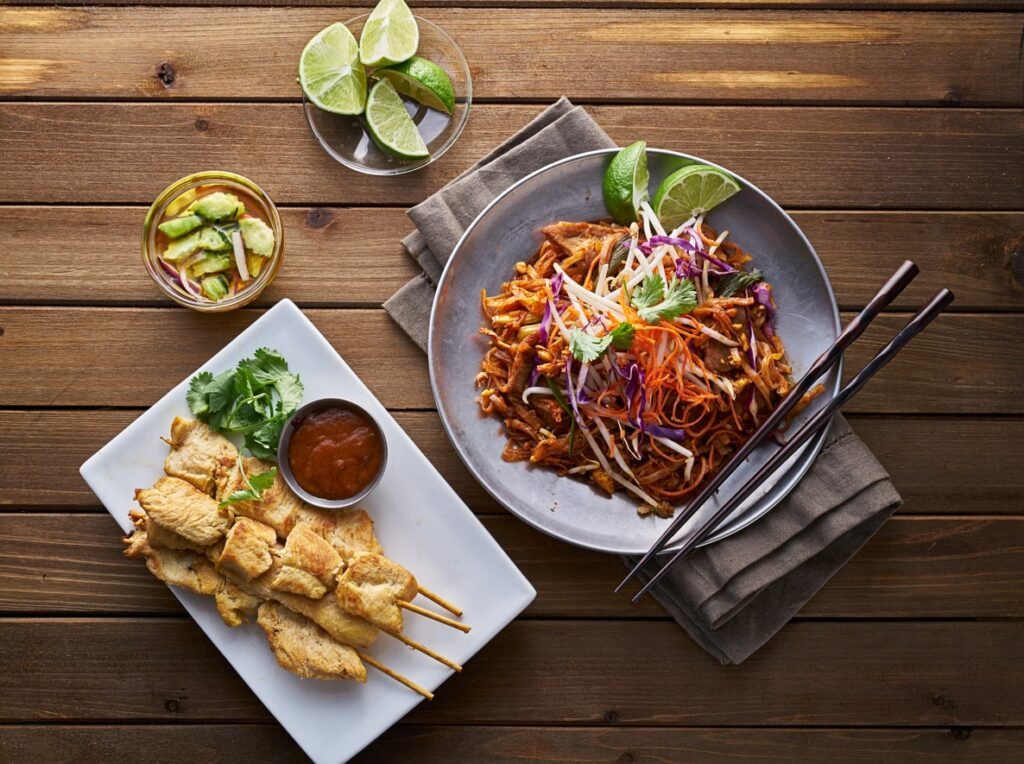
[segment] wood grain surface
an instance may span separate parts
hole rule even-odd
[[[494,764],[535,764],[539,761],[636,764],[664,764],[683,760],[689,764],[733,764],[738,761],[764,760],[781,764],[806,764],[809,760],[859,764],[887,759],[907,764],[955,764],[959,762],[1010,762],[1024,756],[1024,733],[1018,730],[956,728],[934,729],[849,729],[655,728],[616,728],[610,724],[600,728],[400,725],[357,758],[363,764],[388,764],[409,759],[412,750],[418,764],[445,764],[485,760]],[[6,727],[0,737],[0,756],[13,761],[46,761],[50,764],[76,764],[82,761],[109,761],[121,755],[126,739],[146,739],[149,764],[177,764],[184,759],[216,764],[263,760],[284,764],[307,761],[281,728],[269,724],[172,724],[12,726]]]
[[[1024,1],[1015,0],[415,0],[414,10],[451,32],[470,60],[476,99],[466,131],[451,151],[424,171],[397,179],[368,178],[342,169],[323,153],[308,131],[293,73],[299,49],[323,25],[366,12],[375,0],[154,0],[143,7],[126,0],[7,1],[0,6],[0,761],[98,764],[125,758],[167,763],[307,760],[162,585],[120,553],[119,531],[77,473],[81,463],[278,299],[294,298],[371,388],[539,590],[536,601],[437,694],[355,759],[360,762],[614,762],[618,764],[765,762],[957,762],[999,764],[1024,759],[1024,504],[1024,67]],[[766,647],[738,668],[718,666],[653,602],[609,594],[625,570],[618,559],[568,547],[526,526],[495,503],[458,460],[434,410],[424,357],[379,307],[417,271],[399,243],[412,226],[403,212],[458,174],[561,94],[582,103],[619,144],[636,141],[707,157],[745,176],[786,207],[819,251],[847,318],[904,257],[917,261],[923,272],[846,359],[849,375],[938,287],[952,287],[957,303],[851,404],[847,418],[890,473],[905,502],[895,516]],[[281,207],[289,242],[281,275],[254,308],[215,318],[169,307],[139,265],[140,222],[153,198],[177,177],[213,166],[252,176]]]
[[[1017,417],[945,417],[849,415],[851,424],[890,472],[906,503],[900,510],[906,514],[1020,514],[1024,488],[1024,451],[1017,446],[1024,441],[1024,419]],[[139,415],[141,410],[0,410],[0,507],[92,511],[101,506],[79,475],[77,467]],[[394,411],[397,421],[469,506],[482,515],[504,512],[466,470],[453,450],[436,413],[428,411]]]
[[[204,315],[179,309],[0,307],[0,349],[6,357],[0,368],[0,399],[8,406],[102,406],[111,402],[111,391],[116,389],[118,406],[148,406],[191,373],[263,312],[244,308],[227,315]],[[846,411],[880,413],[1024,413],[1024,399],[1014,397],[1024,376],[1024,354],[1009,351],[1024,344],[1024,320],[995,314],[952,314],[939,317],[928,331],[915,340],[847,406]],[[307,315],[387,408],[420,409],[434,406],[425,361],[421,351],[382,310],[312,310]],[[852,376],[909,318],[908,314],[894,313],[880,316],[847,355],[846,377]],[[154,352],[159,347],[174,347],[174,353]],[[94,337],[108,337],[108,342],[93,342]],[[472,394],[472,381],[467,379],[467,394]],[[470,327],[466,337],[476,336]],[[31,377],[31,387],[22,383]]]
[[[1024,517],[900,517],[892,520],[801,612],[800,618],[858,618],[1024,617]],[[0,614],[186,614],[164,584],[152,577],[140,562],[120,555],[120,530],[106,513],[85,515],[20,513],[0,515]],[[649,597],[632,606],[628,596],[610,594],[625,573],[619,558],[569,547],[532,529],[510,515],[485,516],[483,523],[539,592],[527,611],[525,617],[666,618],[664,611]]]
[[[1022,106],[1022,75],[1016,64],[1024,16],[1013,14],[920,14],[911,25],[898,13],[805,13],[793,17],[770,12],[672,11],[651,10],[645,16],[642,36],[637,40],[632,11],[539,9],[528,14],[501,9],[435,9],[422,14],[449,33],[471,63],[475,99],[553,100],[566,91],[566,71],[579,70],[571,85],[576,99],[589,102],[634,101],[930,103]],[[364,12],[341,7],[326,9],[146,9],[80,8],[0,9],[0,49],[5,50],[0,96],[91,98],[300,99],[301,92],[295,81],[295,62],[305,43],[321,28]]]
[[[0,198],[6,202],[149,203],[171,182],[200,168],[218,167],[254,177],[277,203],[320,205],[414,205],[536,116],[540,106],[486,104],[475,107],[465,131],[450,151],[419,173],[389,178],[371,177],[344,170],[322,151],[309,131],[300,104],[172,103],[57,103],[23,102],[0,103]],[[724,165],[754,182],[786,207],[984,210],[1024,210],[1024,186],[1017,181],[1024,163],[1024,112],[1017,110],[691,106],[640,106],[595,106],[589,110],[613,139],[624,145],[643,135],[649,145],[694,154]]]
[[[873,621],[796,622],[740,667],[724,668],[706,654],[673,622],[657,621],[585,620],[529,620],[513,622],[467,664],[466,671],[449,679],[433,703],[419,705],[407,718],[416,723],[449,724],[468,719],[487,724],[604,724],[669,726],[710,725],[997,725],[1020,726],[1024,721],[1024,666],[1005,659],[1024,637],[1024,624],[1018,621],[891,622],[882,629]],[[178,618],[11,618],[0,619],[0,643],[20,645],[20,650],[0,652],[0,715],[10,723],[72,718],[97,722],[157,720],[186,722],[268,720],[270,715],[191,620]],[[110,692],[112,667],[120,667],[117,693]],[[680,678],[702,692],[680,692]],[[550,670],[563,665],[571,674]],[[367,681],[391,681],[381,675]]]
[[[951,310],[1024,310],[1024,288],[1013,275],[1014,259],[1024,262],[1024,213],[794,211],[793,216],[823,260],[842,307],[862,308],[880,286],[883,274],[893,271],[905,257],[916,261],[922,272],[894,304],[895,309],[916,307],[944,285],[955,284],[956,301]],[[138,250],[145,207],[119,206],[12,206],[0,207],[0,250],[6,253],[0,264],[0,301],[10,303],[102,305],[128,304],[166,306],[166,300],[142,268],[123,269],[116,280],[98,280],[92,274],[121,269],[126,254]],[[256,304],[270,306],[286,295],[308,307],[377,307],[419,271],[399,242],[401,234],[413,228],[403,209],[315,207],[280,210],[287,234],[285,266]],[[80,257],[68,257],[66,229],[80,232]],[[755,255],[757,242],[749,242]]]

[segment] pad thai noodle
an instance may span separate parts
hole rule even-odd
[[[770,285],[750,265],[751,257],[698,216],[666,232],[646,202],[638,222],[627,228],[604,223],[558,222],[543,229],[543,243],[529,262],[516,263],[514,276],[493,296],[481,293],[486,323],[480,330],[491,341],[477,377],[481,410],[504,420],[508,441],[502,454],[506,461],[525,461],[588,480],[608,495],[624,489],[640,500],[639,513],[668,516],[718,470],[790,390],[790,369],[773,323],[775,308]]]

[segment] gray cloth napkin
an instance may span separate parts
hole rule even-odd
[[[824,448],[807,475],[784,501],[751,526],[717,543],[696,550],[650,591],[694,640],[723,663],[740,663],[765,643],[853,556],[902,502],[886,472],[841,416],[835,417]],[[479,162],[408,213],[417,229],[402,242],[424,272],[410,281],[384,304],[385,309],[425,352],[434,287],[449,256],[466,227],[497,194],[527,174],[565,156],[615,145],[583,109],[562,98]],[[701,519],[700,513],[681,532],[681,538]],[[655,561],[645,573],[651,576],[658,566]],[[636,560],[622,558],[630,568]]]

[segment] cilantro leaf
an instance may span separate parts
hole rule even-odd
[[[759,281],[763,280],[763,274],[756,269],[749,272],[743,271],[737,271],[724,277],[719,281],[715,290],[717,297],[731,297],[743,291]]]
[[[287,361],[275,350],[260,347],[252,358],[243,359],[236,368],[215,376],[206,371],[192,377],[186,397],[190,409],[196,417],[218,431],[245,434],[245,447],[252,455],[262,459],[276,459],[279,436],[285,422],[301,403],[304,390],[299,376],[289,371]]]
[[[635,328],[630,322],[622,322],[615,327],[610,333],[611,343],[617,350],[624,351],[628,350],[632,345],[635,335]]]
[[[687,279],[673,279],[666,288],[664,280],[659,273],[646,278],[633,293],[631,300],[641,319],[648,323],[654,324],[663,319],[670,319],[691,311],[697,306],[696,291],[693,283]]]
[[[570,336],[570,350],[574,358],[583,363],[590,363],[596,361],[607,349],[611,342],[611,336],[597,337],[578,329],[574,329]]]
[[[193,414],[199,417],[209,413],[210,409],[207,393],[208,388],[214,377],[212,373],[207,371],[197,374],[190,382],[189,388],[186,394],[186,400],[190,410]]]
[[[277,474],[277,469],[273,467],[266,471],[250,477],[246,477],[243,470],[242,475],[248,485],[247,489],[233,492],[228,498],[220,502],[219,506],[223,508],[236,503],[252,500],[260,500],[264,492],[272,486]]]
[[[591,363],[599,359],[612,346],[619,350],[628,350],[632,345],[635,334],[635,328],[629,322],[621,322],[611,332],[599,337],[578,329],[573,330],[570,336],[570,351],[577,360],[584,363]]]

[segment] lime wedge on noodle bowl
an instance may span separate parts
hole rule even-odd
[[[652,206],[657,217],[666,229],[673,229],[692,217],[705,213],[734,195],[742,189],[732,176],[722,170],[706,165],[690,165],[678,170],[664,179],[656,192]]]
[[[616,222],[622,225],[629,225],[639,218],[641,204],[648,200],[649,176],[646,153],[646,142],[638,141],[621,150],[614,156],[605,172],[603,183],[603,194],[606,207]]]

